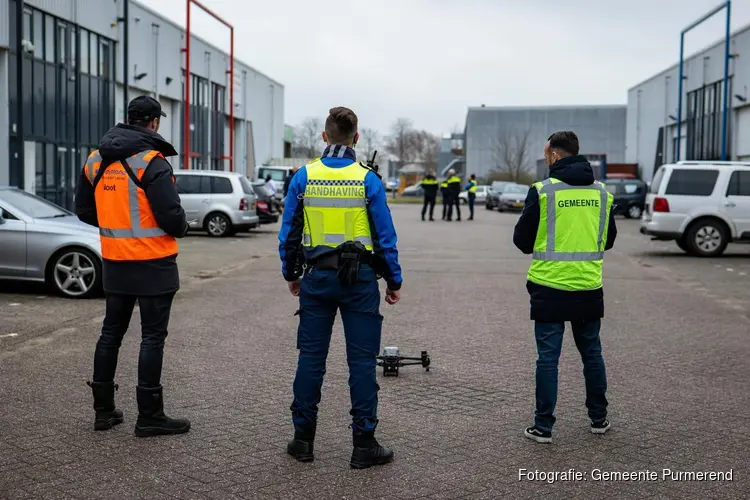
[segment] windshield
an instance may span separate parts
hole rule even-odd
[[[0,199],[12,205],[17,208],[26,215],[35,218],[46,218],[63,217],[73,215],[72,213],[44,199],[21,190],[13,189],[0,190]]]
[[[503,190],[503,193],[518,194],[527,194],[529,190],[529,188],[525,186],[515,185],[508,185],[510,186],[506,186]]]
[[[240,183],[242,187],[244,194],[250,195],[255,194],[254,188],[253,187],[248,179],[241,175],[240,179]]]
[[[270,174],[272,179],[275,181],[284,182],[287,174],[287,169],[261,168],[259,171],[258,177],[265,180],[266,176]]]
[[[508,182],[496,181],[492,183],[491,188],[494,191],[502,191],[502,189],[507,183]]]

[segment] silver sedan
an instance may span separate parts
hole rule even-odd
[[[49,287],[62,296],[73,298],[86,298],[100,293],[102,280],[101,250],[98,229],[82,222],[72,213],[44,199],[16,188],[0,186],[0,280],[14,280],[46,283]]]

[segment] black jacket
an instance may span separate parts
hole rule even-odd
[[[439,186],[435,176],[429,174],[425,176],[424,180],[431,180],[436,182],[429,184],[425,184],[424,181],[420,184],[424,192],[424,196],[428,198],[435,198],[437,194]]]
[[[144,295],[158,295],[176,292],[179,288],[179,275],[175,255],[149,261],[137,261],[127,262],[103,260],[103,284],[105,292],[115,294]],[[187,232],[188,226],[176,187],[172,180],[172,167],[166,160],[157,157],[152,160],[141,178],[141,183],[158,225],[166,233],[178,238],[183,237]],[[174,147],[153,131],[141,127],[119,124],[107,132],[100,141],[99,152],[102,157],[102,168],[112,163],[119,161],[146,150],[157,150],[167,157],[177,155]],[[93,186],[82,169],[77,185],[75,198],[76,212],[80,220],[98,228],[98,220]]]
[[[540,285],[527,281],[527,289],[531,297],[531,319],[544,322],[555,322],[593,320],[603,318],[604,312],[603,289],[591,291],[563,291]],[[528,193],[523,211],[516,225],[513,238],[514,245],[525,254],[532,254],[540,218],[539,197],[536,188],[532,187]],[[549,176],[571,185],[578,186],[591,185],[595,180],[592,167],[583,156],[573,156],[562,159],[550,167]],[[608,232],[605,250],[613,248],[617,233],[613,209],[610,214]]]

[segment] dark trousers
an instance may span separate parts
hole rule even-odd
[[[550,432],[556,420],[554,413],[557,400],[558,382],[558,363],[562,346],[565,323],[552,323],[535,321],[535,332],[538,355],[536,371],[536,401],[535,424],[538,429]],[[574,339],[582,359],[586,390],[586,402],[589,418],[598,423],[606,419],[608,402],[605,395],[607,388],[606,373],[600,339],[601,320],[571,323]]]
[[[291,408],[295,430],[303,433],[315,427],[316,423],[332,330],[337,311],[340,311],[344,329],[347,361],[349,368],[349,382],[353,427],[367,432],[374,431],[377,424],[378,385],[376,377],[377,362],[376,357],[379,353],[381,337],[382,317],[379,311],[381,297],[375,273],[369,266],[362,266],[359,275],[359,282],[347,287],[340,284],[335,270],[314,269],[302,279],[299,299],[300,305],[297,345],[299,352],[297,371],[293,386],[294,398]]]
[[[450,196],[449,194],[443,194],[442,197],[442,218],[444,221],[447,217],[448,213],[448,207],[451,203]]]
[[[141,321],[142,337],[138,367],[138,385],[142,387],[158,387],[160,383],[164,345],[168,332],[168,326],[174,293],[155,296],[142,296],[106,294],[106,311],[101,334],[95,349],[93,381],[98,382],[113,382],[118,361],[119,349],[130,322],[136,301],[139,305]]]
[[[459,220],[461,219],[460,200],[458,196],[451,195],[448,207],[447,220],[452,220],[453,207],[455,204],[456,212],[456,219]]]
[[[427,211],[429,205],[429,219],[432,220],[433,216],[434,208],[436,200],[436,196],[425,196],[424,199],[421,215],[422,220],[424,221]]]
[[[476,196],[476,194],[474,193],[469,192],[468,195],[468,205],[470,214],[469,219],[473,219],[474,217],[474,208]]]

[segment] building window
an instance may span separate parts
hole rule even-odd
[[[32,12],[28,9],[24,9],[23,16],[23,39],[29,41],[33,41],[32,22]]]
[[[90,59],[90,63],[89,72],[92,76],[99,76],[99,65],[98,42],[98,37],[95,33],[91,33],[89,42],[90,50],[89,55]]]
[[[84,29],[80,29],[80,69],[81,73],[89,73],[89,32]]]
[[[70,34],[70,64],[73,69],[75,69],[77,65],[77,52],[76,54],[77,46],[77,38],[78,34],[75,28],[72,25],[69,30]]]
[[[43,50],[44,46],[43,39],[44,38],[43,33],[43,14],[39,11],[33,11],[33,21],[32,42],[34,46],[34,57],[39,58],[43,58],[44,51]]]
[[[44,53],[44,57],[47,62],[54,63],[55,61],[55,39],[56,41],[55,32],[55,22],[53,17],[46,15],[45,18],[45,34]]]
[[[58,35],[57,39],[58,57],[56,63],[63,65],[68,65],[67,52],[67,43],[68,39],[67,30],[67,26],[63,23],[58,23]]]
[[[110,71],[111,67],[110,58],[110,42],[109,42],[101,38],[100,45],[99,70],[99,75],[106,78],[110,78],[111,76]]]
[[[703,86],[687,94],[687,135],[686,142],[687,146],[686,155],[686,160],[719,160],[721,156],[721,140],[723,79]]]

